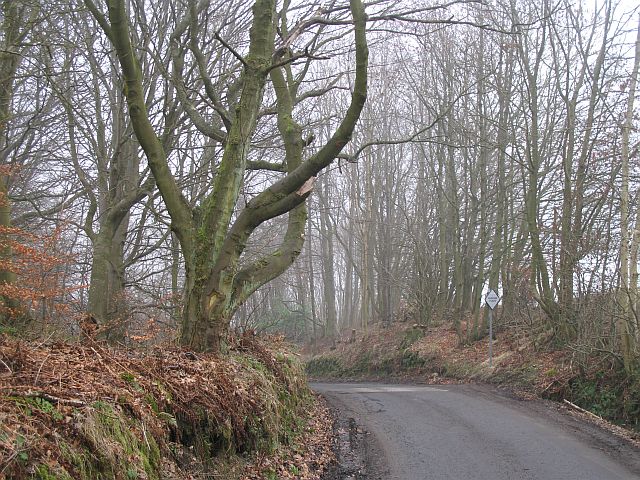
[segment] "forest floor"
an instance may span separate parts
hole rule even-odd
[[[570,346],[559,348],[551,346],[549,333],[543,331],[534,336],[525,334],[523,329],[503,328],[494,334],[492,366],[489,365],[489,337],[470,342],[449,324],[425,327],[403,323],[395,323],[390,326],[374,325],[366,333],[357,331],[356,338],[334,344],[326,340],[305,348],[303,352],[309,376],[317,381],[374,381],[423,384],[484,383],[495,385],[522,399],[546,398],[560,402],[567,412],[604,426],[615,434],[640,445],[640,381],[636,378],[626,378],[613,358],[603,355],[584,355],[580,349]]]
[[[152,347],[148,350],[114,349],[93,340],[80,343],[32,343],[0,334],[0,479],[173,479],[181,480],[207,478],[244,479],[318,479],[332,460],[330,415],[325,404],[311,393],[297,355],[278,339],[261,340],[255,337],[240,337],[232,340],[230,354],[222,356],[199,354],[169,347]]]

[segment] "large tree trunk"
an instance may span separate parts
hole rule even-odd
[[[128,215],[116,225],[104,223],[93,239],[93,255],[90,284],[88,296],[88,311],[100,325],[107,327],[104,333],[104,338],[113,341],[122,339],[126,332],[128,312],[125,296],[125,276],[124,245],[128,224]]]
[[[221,345],[230,316],[230,312],[226,312],[219,307],[215,312],[206,309],[210,300],[215,300],[212,296],[206,294],[206,282],[197,282],[193,280],[194,274],[187,271],[185,286],[186,293],[184,303],[180,343],[198,351],[204,351],[209,350],[220,351]]]
[[[209,193],[196,210],[189,206],[171,172],[162,142],[155,132],[144,101],[140,63],[132,43],[124,0],[107,0],[108,20],[91,0],[84,1],[114,46],[121,67],[131,123],[148,162],[171,219],[171,227],[180,241],[186,272],[185,299],[181,337],[181,344],[199,350],[220,350],[232,315],[256,289],[278,276],[291,265],[302,249],[304,229],[307,215],[304,203],[311,191],[313,178],[333,161],[350,139],[366,99],[368,53],[365,33],[366,17],[361,0],[350,0],[355,26],[356,72],[351,102],[342,121],[327,143],[306,161],[302,162],[303,141],[301,127],[292,118],[298,84],[290,71],[291,48],[275,48],[276,19],[276,0],[256,0],[252,8],[253,19],[249,34],[248,54],[242,58],[241,91],[233,112],[225,118],[228,134],[224,135],[224,151]],[[278,130],[285,146],[284,177],[254,197],[234,216],[236,206],[241,193],[256,124],[262,105],[262,95],[269,76],[276,95]],[[247,266],[240,266],[240,258],[253,231],[261,224],[288,211],[289,215],[286,233],[279,248],[274,252]],[[175,42],[189,26],[197,29],[197,9],[191,9],[192,21],[181,22],[172,37]],[[206,128],[205,122],[194,109],[186,109],[195,124],[214,139],[220,132]],[[284,39],[288,38],[286,12],[284,8],[279,29]],[[178,86],[178,95],[185,104],[184,86]],[[179,71],[180,56],[174,56]]]

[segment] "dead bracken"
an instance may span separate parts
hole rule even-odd
[[[330,420],[325,408],[317,402],[306,386],[306,379],[296,359],[280,339],[269,338],[269,345],[254,336],[230,339],[229,355],[197,354],[175,348],[155,347],[147,351],[119,350],[94,341],[84,344],[56,343],[43,346],[0,335],[0,478],[69,479],[111,478],[116,479],[202,478],[213,474],[228,478],[269,478],[272,474],[284,478],[318,478],[330,460]]]

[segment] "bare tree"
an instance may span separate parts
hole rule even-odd
[[[304,201],[310,193],[310,179],[332,162],[349,140],[366,97],[367,48],[365,36],[365,14],[361,1],[352,0],[350,8],[355,21],[356,76],[351,104],[331,140],[307,160],[303,161],[304,140],[301,128],[292,115],[300,79],[292,74],[292,62],[301,56],[292,51],[295,41],[308,28],[327,18],[325,13],[317,20],[312,18],[289,29],[286,7],[278,17],[274,0],[259,0],[254,3],[247,55],[241,55],[218,36],[225,48],[232,49],[242,67],[239,100],[221,115],[228,133],[220,136],[226,146],[211,189],[196,211],[189,206],[179,189],[167,163],[167,155],[149,117],[143,94],[139,54],[134,49],[125,1],[108,0],[106,17],[91,0],[86,3],[114,47],[120,63],[132,126],[143,150],[171,218],[171,227],[180,242],[186,269],[186,299],[182,328],[182,343],[200,350],[218,350],[232,314],[260,286],[281,274],[294,261],[301,249],[306,216]],[[288,174],[257,195],[232,219],[242,187],[252,142],[268,78],[275,91],[278,130],[285,147],[284,169]],[[275,253],[239,270],[239,261],[249,237],[261,223],[290,211],[288,225],[282,245]],[[181,22],[189,23],[189,16],[197,14],[196,7]],[[280,27],[280,42],[276,44],[276,27]],[[218,96],[210,95],[211,102],[216,106]]]

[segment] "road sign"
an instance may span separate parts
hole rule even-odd
[[[490,307],[489,314],[489,363],[490,369],[492,366],[492,357],[493,327],[493,311],[498,303],[499,302],[499,298],[496,292],[490,289],[485,298],[485,303]]]
[[[496,292],[490,289],[485,298],[485,301],[491,310],[495,309],[495,308],[499,301],[499,298]]]

